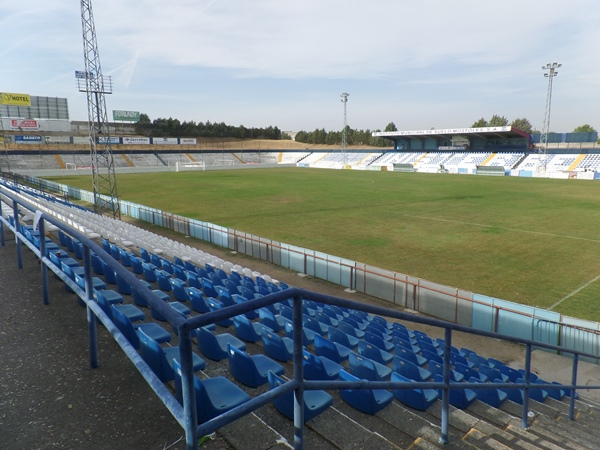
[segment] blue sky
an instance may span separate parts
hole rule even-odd
[[[343,109],[339,94],[348,91],[348,124],[355,129],[383,129],[391,120],[402,130],[467,127],[477,119],[499,113],[510,120],[526,116],[536,129],[542,129],[547,88],[542,66],[551,61],[563,64],[554,80],[551,131],[566,132],[586,122],[600,130],[600,79],[598,72],[600,10],[597,0],[540,0],[491,2],[468,0],[424,0],[419,2],[400,0],[94,0],[93,8],[103,74],[113,76],[114,93],[106,98],[110,118],[113,109],[140,111],[154,118],[163,117],[255,127],[276,126],[283,130],[342,129]],[[68,98],[72,120],[87,120],[85,96],[77,91],[73,71],[84,69],[80,3],[72,0],[29,0],[0,2],[0,91]]]

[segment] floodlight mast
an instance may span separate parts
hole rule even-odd
[[[343,165],[345,169],[347,165],[347,155],[346,151],[347,141],[347,104],[348,98],[350,94],[348,93],[341,93],[341,100],[344,105],[344,125],[342,135],[342,149]]]
[[[112,81],[110,77],[105,80],[102,73],[93,15],[91,0],[81,0],[81,13],[85,72],[76,72],[79,90],[86,93],[87,98],[90,151],[92,166],[92,176],[95,212],[99,214],[107,213],[114,218],[120,218],[120,210],[117,191],[116,178],[106,109],[105,94],[112,94]],[[97,139],[102,134],[102,140]]]
[[[548,78],[548,85],[544,120],[542,133],[540,137],[540,158],[539,171],[545,174],[547,166],[548,137],[550,124],[551,104],[553,78],[558,75],[558,71],[556,69],[560,68],[562,64],[554,62],[555,63],[548,63],[544,66],[542,66],[542,70],[547,71],[543,75]]]

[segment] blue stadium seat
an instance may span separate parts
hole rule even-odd
[[[315,355],[305,350],[303,352],[303,367],[305,379],[314,380],[337,380],[339,372],[344,368],[340,364],[325,357]]]
[[[265,327],[264,326],[262,336],[263,346],[265,353],[276,360],[286,362],[292,360],[293,356],[293,340],[286,337],[281,337],[271,330]]]
[[[352,352],[349,356],[348,367],[349,365],[349,372],[359,378],[374,381],[383,381],[389,378],[390,374],[392,373],[392,369],[382,364],[376,362]]]
[[[353,349],[346,347],[341,344],[334,342],[326,338],[319,335],[315,335],[314,343],[315,353],[319,356],[323,356],[335,362],[340,363],[344,361],[348,360],[349,356]]]
[[[153,322],[149,323],[134,324],[113,304],[111,307],[112,317],[115,324],[134,348],[139,350],[140,346],[139,338],[136,330],[141,329],[146,334],[157,342],[160,343],[171,342],[171,334],[161,326]]]
[[[477,399],[477,394],[474,390],[468,389],[451,389],[449,392],[449,400],[450,404],[459,409],[465,409],[472,403]],[[443,377],[437,373],[434,377],[434,381],[439,382],[443,382]],[[442,391],[440,388],[439,393],[441,397]]]
[[[398,356],[394,356],[393,361],[393,371],[407,378],[420,382],[425,381],[429,381],[432,377],[432,373],[429,371],[417,365]]]
[[[216,334],[206,327],[202,327],[195,330],[196,338],[199,350],[203,355],[212,360],[219,361],[228,357],[228,345],[244,351],[246,350],[246,344],[234,336],[228,333],[222,333]]]
[[[220,376],[201,380],[196,376],[194,376],[194,387],[196,400],[197,418],[199,424],[206,422],[250,400],[251,397],[228,379]],[[175,360],[173,365],[174,373],[174,379],[178,398],[181,402],[182,393],[182,376],[180,364]]]
[[[137,332],[140,342],[140,352],[143,359],[150,367],[158,378],[163,382],[173,381],[174,377],[173,365],[175,360],[179,358],[180,351],[178,346],[168,347],[163,348],[153,339],[138,328]],[[205,362],[198,354],[193,353],[193,370],[197,371],[205,368]]]
[[[389,364],[393,359],[394,355],[368,342],[361,340],[358,345],[358,353],[363,356],[379,363],[385,365]]]
[[[427,410],[439,397],[438,391],[434,389],[423,389],[409,388],[407,389],[393,389],[392,392],[395,398],[404,404],[421,411]],[[412,380],[394,372],[391,375],[391,381],[409,383],[413,383],[413,380]]]
[[[236,335],[243,340],[249,342],[256,342],[262,340],[262,331],[263,327],[261,323],[257,322],[253,322],[248,319],[245,315],[239,315],[232,318]]]
[[[306,390],[304,393],[304,422],[308,421],[320,414],[333,404],[333,397],[324,391],[312,390]],[[290,419],[294,419],[294,392],[291,391],[277,398],[272,402],[278,411]],[[270,371],[268,375],[269,384],[269,388],[273,389],[285,383],[283,379]]]
[[[342,399],[351,406],[367,414],[375,414],[392,402],[394,397],[392,393],[386,390],[379,389],[375,390],[369,389],[359,389],[355,390],[347,389],[343,389],[339,391],[339,393]],[[345,381],[360,381],[360,379],[342,369],[339,373],[340,380]]]
[[[285,370],[283,366],[263,354],[251,355],[227,343],[227,350],[229,366],[229,371],[235,379],[248,386],[255,388],[263,385],[268,382],[268,376],[269,370],[277,375],[283,375]]]

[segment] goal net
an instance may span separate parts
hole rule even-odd
[[[203,162],[187,162],[183,163],[178,161],[177,163],[176,161],[176,172],[197,170],[204,171],[205,169],[205,163]]]

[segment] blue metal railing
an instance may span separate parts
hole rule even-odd
[[[440,443],[447,443],[449,430],[449,399],[451,389],[473,389],[506,388],[523,389],[522,426],[526,429],[529,407],[529,388],[570,389],[570,419],[574,420],[576,389],[600,389],[600,386],[576,385],[579,356],[594,357],[594,355],[549,344],[478,330],[462,325],[414,315],[297,288],[291,288],[236,305],[189,318],[185,318],[175,311],[142,284],[135,275],[115,260],[100,246],[84,234],[68,226],[52,215],[38,212],[39,248],[27,240],[19,225],[19,207],[36,212],[36,206],[22,199],[4,187],[0,187],[0,198],[10,199],[13,207],[14,224],[1,216],[2,207],[0,202],[0,245],[5,246],[4,231],[5,225],[15,234],[18,267],[23,268],[21,248],[23,243],[40,258],[43,296],[44,305],[49,303],[48,268],[61,278],[85,304],[87,311],[90,365],[93,369],[98,366],[96,326],[98,319],[112,335],[124,352],[185,431],[187,449],[196,449],[199,437],[209,434],[285,394],[294,391],[294,448],[301,449],[304,445],[304,390],[375,389],[399,389],[432,388],[442,390],[441,427]],[[302,300],[311,300],[315,302],[363,311],[368,313],[444,329],[443,382],[424,382],[360,381],[356,382],[303,380],[302,335],[303,329]],[[192,358],[192,331],[197,328],[283,301],[293,300],[293,338],[294,344],[293,365],[294,371],[293,378],[282,385],[255,397],[249,401],[198,426],[194,390],[194,376]],[[178,331],[182,374],[183,405],[180,404],[96,302],[93,296],[91,258],[92,251],[97,255],[170,323]],[[455,383],[450,381],[450,356],[453,331],[462,332],[519,343],[525,345],[525,373],[523,383]],[[74,282],[46,255],[45,228],[48,222],[80,241],[83,247],[85,290]],[[532,351],[534,347],[565,352],[573,355],[571,384],[532,384],[530,377]]]

